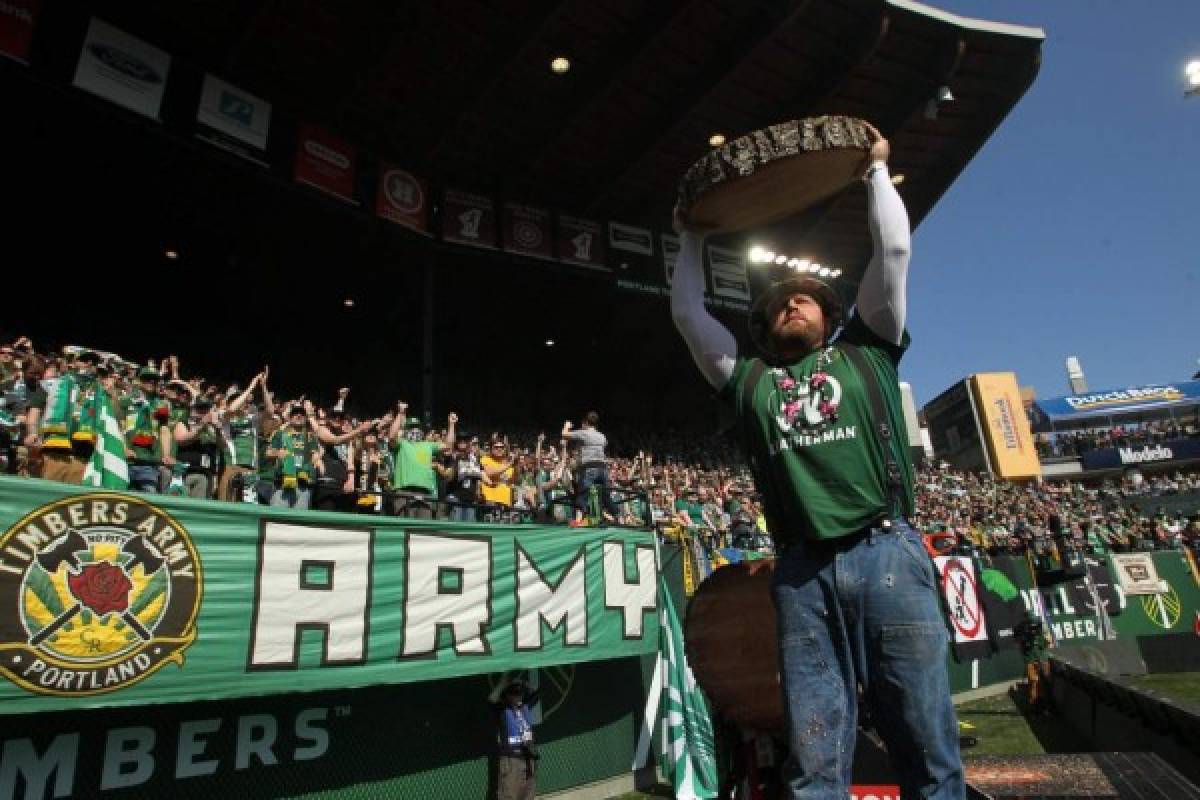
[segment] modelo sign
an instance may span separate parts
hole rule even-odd
[[[1081,458],[1084,468],[1089,470],[1108,469],[1169,461],[1200,459],[1200,439],[1176,439],[1154,444],[1110,448],[1084,453]]]

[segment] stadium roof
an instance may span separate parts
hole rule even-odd
[[[282,381],[347,385],[368,405],[419,394],[423,375],[461,413],[501,406],[556,418],[584,397],[614,414],[672,425],[707,413],[695,399],[708,393],[674,330],[662,297],[619,291],[611,275],[441,242],[380,221],[370,207],[379,160],[388,160],[443,186],[666,231],[678,180],[716,132],[731,136],[791,117],[840,112],[872,119],[891,140],[893,169],[914,223],[923,219],[1035,79],[1043,37],[1041,30],[969,20],[906,0],[393,0],[336,3],[331,0],[174,0],[164,3],[63,0],[40,5],[28,67],[0,59],[0,83],[11,111],[0,128],[0,151],[8,153],[1,211],[9,233],[8,293],[32,302],[10,304],[3,326],[38,339],[79,342],[140,359],[168,347],[209,378],[243,380],[268,360]],[[91,17],[106,21],[172,56],[160,118],[153,121],[71,86]],[[842,268],[852,279],[869,258],[864,191],[857,185],[808,213],[774,227],[765,243]],[[272,103],[265,168],[197,140],[195,111],[206,72]],[[293,176],[297,128],[310,121],[359,147],[358,206],[297,185]],[[488,314],[510,332],[488,349],[497,364],[571,378],[560,382],[514,380],[506,373],[480,375],[480,318]],[[943,85],[955,96],[929,120],[925,109]],[[553,74],[549,62],[561,54],[572,62],[566,74]],[[744,317],[727,316],[731,329],[743,336]],[[86,284],[89,303],[74,301]]]
[[[893,172],[905,175],[901,190],[915,224],[926,215],[1030,85],[1040,65],[1041,29],[969,19],[910,0],[543,0],[331,3],[327,0],[255,1],[174,0],[155,4],[98,3],[97,12],[134,33],[275,103],[283,112],[323,124],[353,142],[431,178],[436,182],[595,216],[668,228],[675,188],[686,167],[707,150],[710,134],[732,136],[791,117],[833,113],[861,116],[874,122],[893,142]],[[799,249],[852,272],[864,266],[869,254],[862,189],[855,188],[772,232],[776,247]],[[955,97],[927,119],[927,103],[945,85]],[[548,66],[557,55],[570,58],[570,72],[555,75]]]

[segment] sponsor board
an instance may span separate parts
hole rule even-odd
[[[130,110],[158,120],[171,59],[167,53],[96,18],[92,18],[83,45],[73,81],[74,85]]]
[[[262,165],[266,165],[264,159],[272,109],[271,104],[211,74],[206,74],[197,113],[197,121],[203,126],[197,135],[206,141]]]

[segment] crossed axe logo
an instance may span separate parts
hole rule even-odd
[[[63,564],[67,565],[68,577],[67,584],[77,602],[65,609],[57,593],[51,585],[40,588],[35,584],[29,584],[40,601],[56,618],[29,639],[30,646],[38,646],[82,612],[86,604],[72,584],[71,576],[80,577],[84,568],[76,553],[89,550],[89,544],[78,531],[70,528],[59,544],[39,554],[36,558],[39,567],[48,575],[55,575]],[[113,565],[127,581],[129,570],[141,563],[146,576],[151,576],[165,566],[165,561],[151,550],[143,536],[137,535],[127,540],[120,551],[130,557],[124,566]],[[133,604],[121,611],[121,618],[143,642],[149,642],[152,636],[136,616],[166,592],[166,583],[159,587],[146,589]]]

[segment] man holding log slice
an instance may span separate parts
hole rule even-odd
[[[860,687],[890,754],[904,798],[963,798],[964,786],[956,723],[945,667],[948,633],[938,594],[936,572],[920,538],[907,521],[913,507],[912,476],[896,368],[910,341],[905,328],[910,232],[906,210],[888,175],[889,143],[868,124],[869,153],[864,174],[874,252],[861,281],[853,309],[847,317],[838,290],[806,268],[769,267],[778,273],[751,306],[750,337],[760,354],[739,352],[734,337],[704,309],[703,230],[689,230],[685,208],[675,208],[681,249],[672,289],[672,316],[702,374],[736,413],[745,452],[751,463],[779,554],[772,587],[778,620],[780,661],[790,752],[782,774],[793,798],[846,798],[851,783]]]

